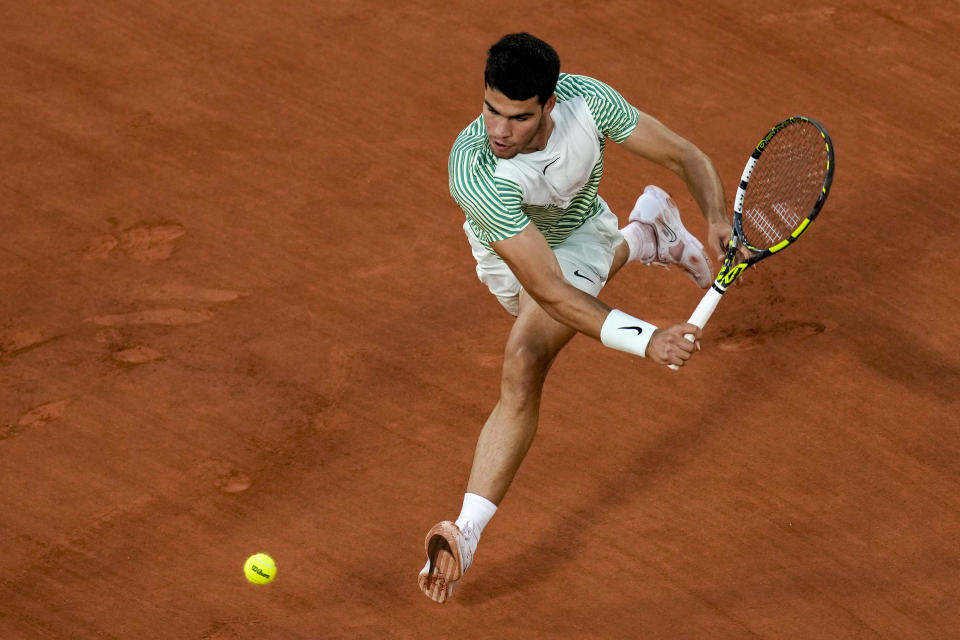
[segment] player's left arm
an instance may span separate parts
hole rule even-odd
[[[726,250],[732,231],[726,209],[724,190],[719,176],[710,158],[696,146],[671,130],[650,115],[640,112],[637,124],[633,131],[620,145],[636,155],[669,169],[683,179],[689,191],[697,203],[709,225],[707,246],[718,252],[718,257],[722,257]]]

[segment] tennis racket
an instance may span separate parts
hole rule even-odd
[[[780,252],[798,239],[820,212],[828,196],[835,170],[834,150],[829,134],[821,124],[807,116],[793,116],[774,126],[755,147],[743,170],[735,201],[731,238],[719,273],[689,319],[690,323],[703,328],[711,316],[724,293],[747,268],[768,257]],[[693,334],[685,334],[688,340],[693,341]]]

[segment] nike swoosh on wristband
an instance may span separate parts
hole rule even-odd
[[[624,330],[628,330],[632,329],[637,331],[637,334],[640,335],[644,332],[642,327],[634,326],[625,326],[623,327],[619,327],[619,329]]]
[[[574,271],[574,275],[581,278],[585,279],[593,284],[594,282],[592,279],[586,276],[579,272],[579,269],[578,269]]]

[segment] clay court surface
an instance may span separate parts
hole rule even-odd
[[[941,2],[701,2],[510,3],[482,8],[476,2],[193,2],[116,0],[96,3],[6,2],[0,10],[0,505],[0,637],[7,639],[567,638],[788,639],[947,639],[960,634],[960,362],[957,285],[960,8]],[[837,149],[837,180],[824,212],[796,247],[765,263],[723,301],[705,332],[703,351],[677,374],[578,336],[558,360],[547,385],[538,437],[455,599],[443,607],[427,600],[415,586],[428,527],[458,514],[477,432],[496,399],[502,345],[511,320],[476,279],[459,212],[447,192],[446,158],[454,136],[480,112],[484,50],[505,32],[527,30],[555,44],[567,71],[597,76],[706,151],[715,160],[731,201],[744,161],[766,128],[790,114],[813,115],[829,128]],[[631,265],[602,294],[607,302],[660,325],[686,319],[701,294],[680,272]],[[679,179],[610,145],[601,192],[622,219],[645,184],[657,183],[674,193],[693,232],[706,228]],[[280,567],[275,583],[259,588],[243,580],[242,561],[258,550],[271,553]]]

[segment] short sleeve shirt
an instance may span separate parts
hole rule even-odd
[[[492,251],[490,244],[516,235],[532,222],[544,236],[551,247],[558,245],[601,209],[597,193],[603,170],[603,154],[606,138],[621,143],[632,133],[639,119],[639,111],[608,85],[587,76],[561,74],[556,89],[557,103],[551,113],[555,126],[544,149],[506,159],[496,158],[491,149],[482,115],[459,134],[451,151],[448,164],[450,193],[463,211],[471,229],[485,247]]]

